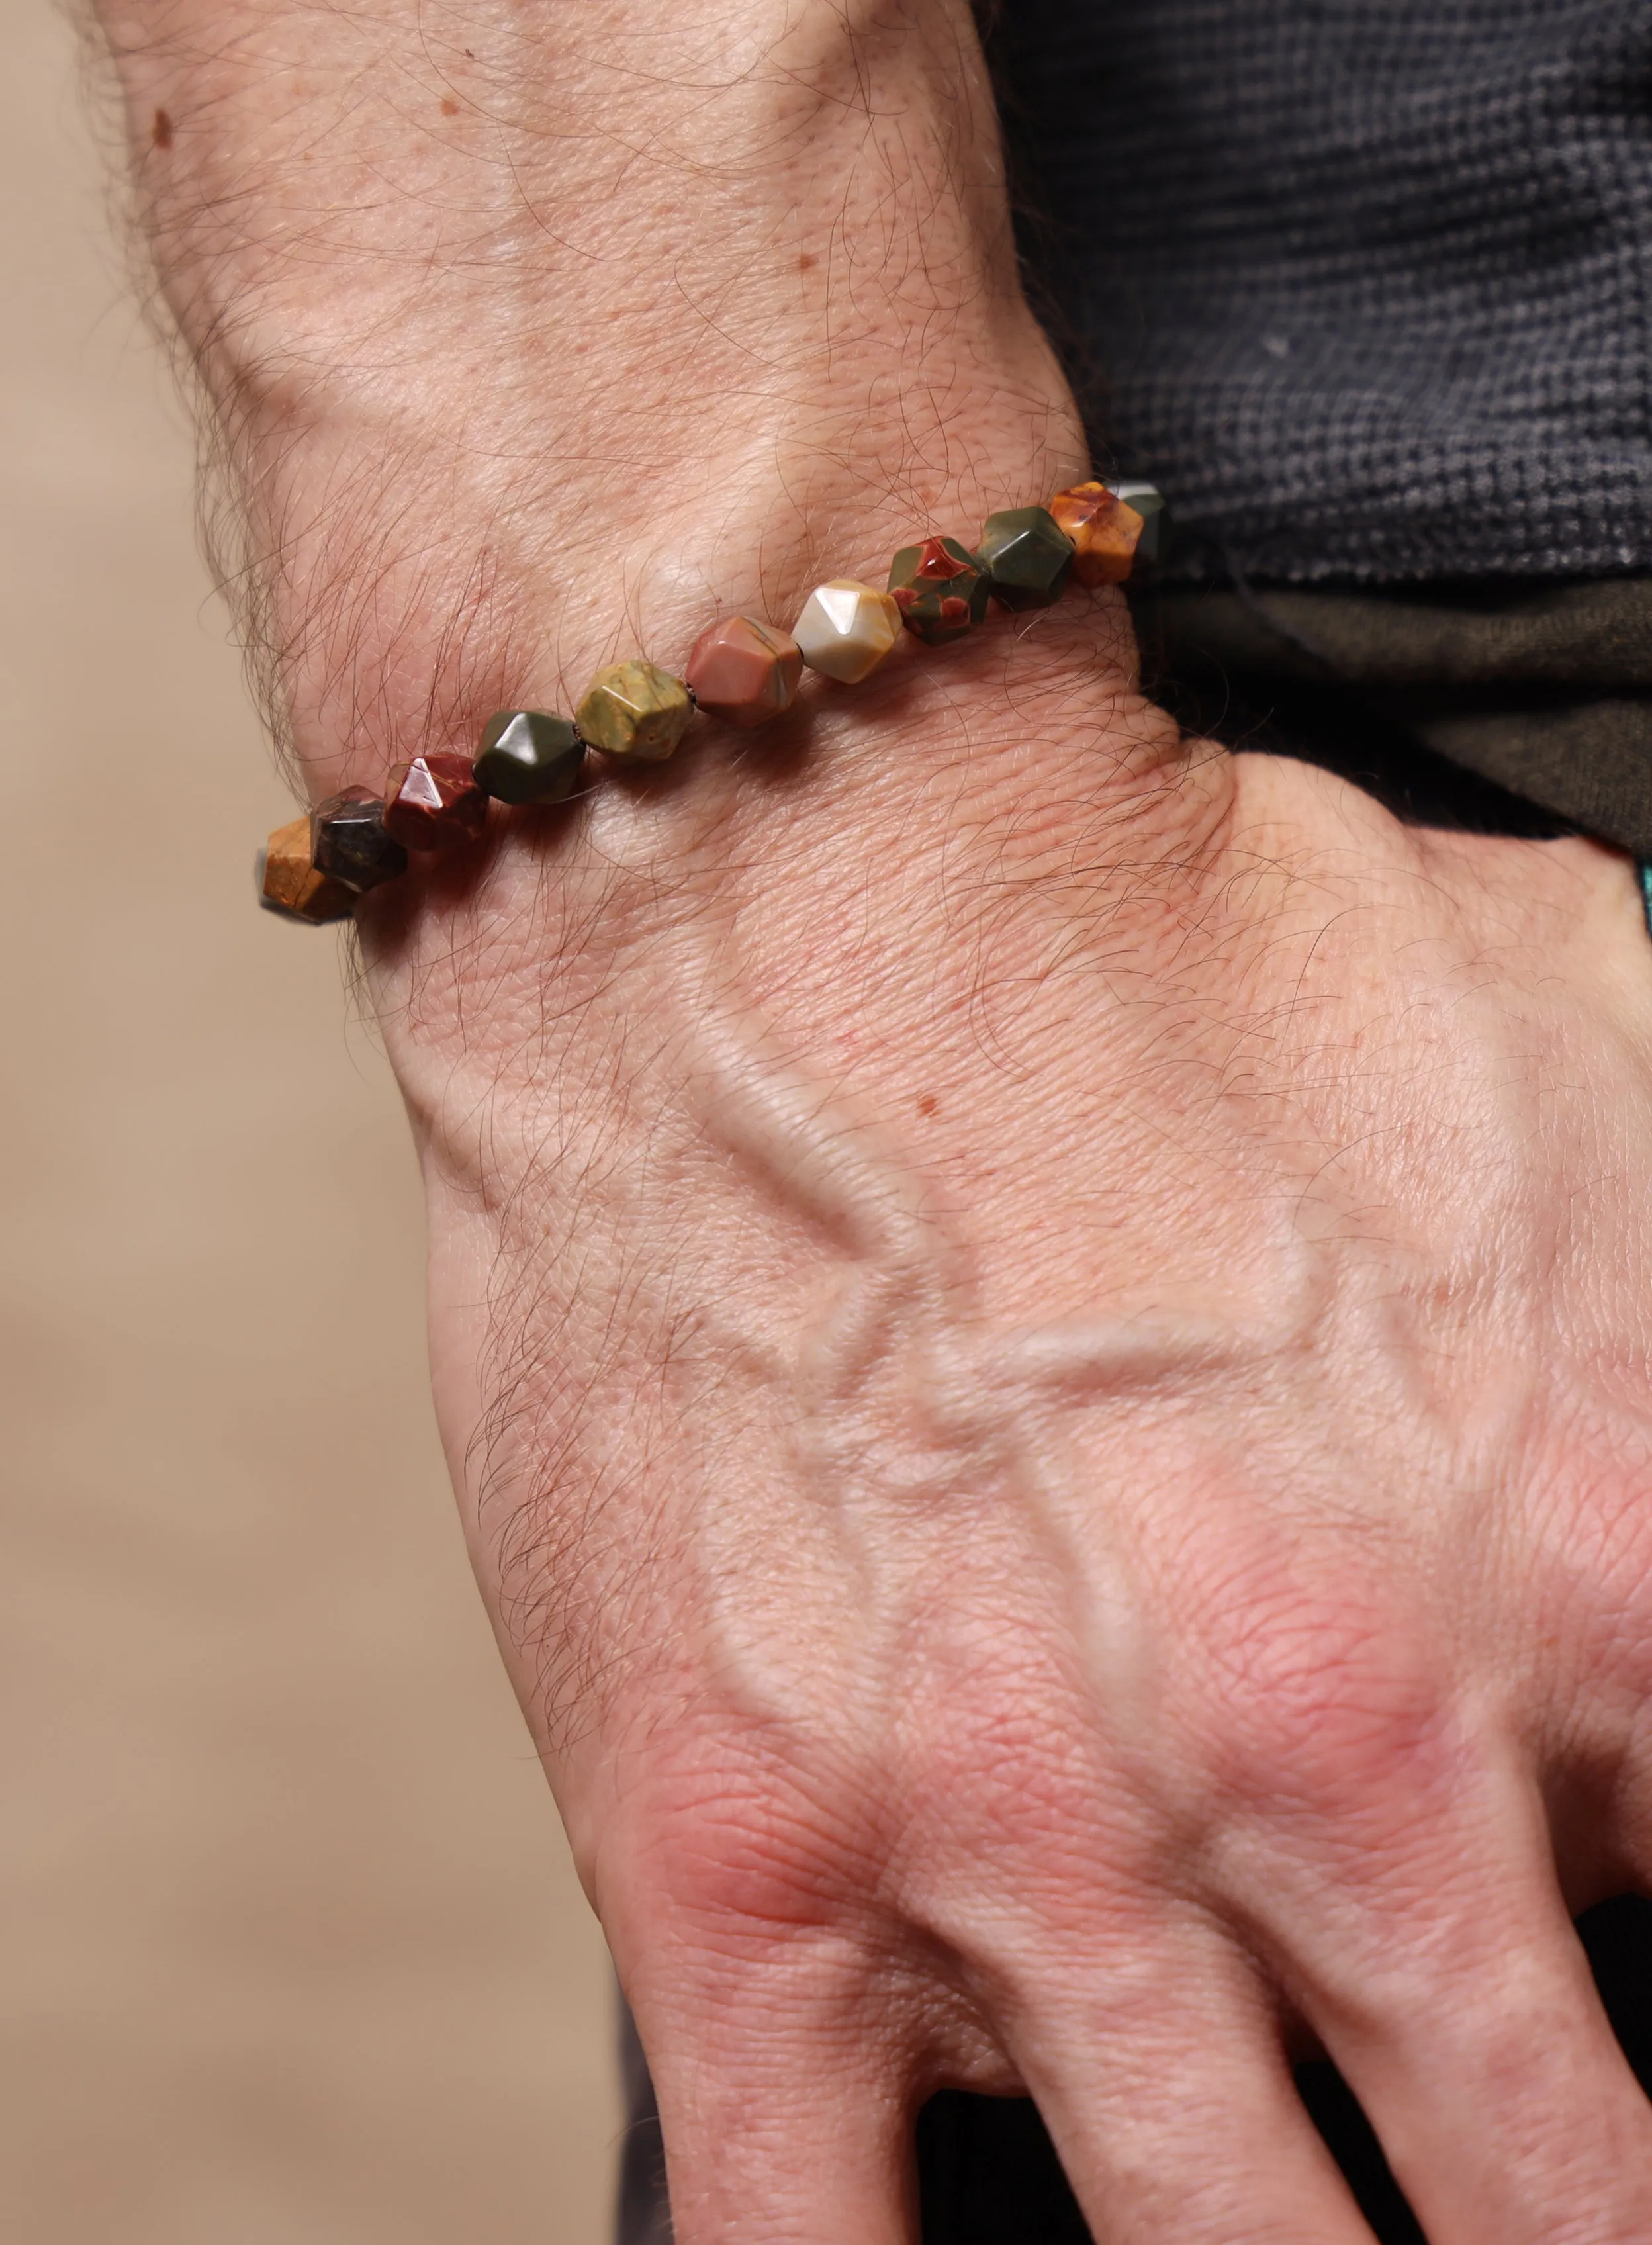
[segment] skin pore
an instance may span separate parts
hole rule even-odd
[[[1290,2052],[1323,2043],[1362,2099],[1433,2245],[1623,2245],[1652,2234],[1652,2118],[1604,2023],[1567,1913],[1652,1871],[1652,1389],[1645,1184],[1652,1168],[1652,968],[1632,868],[1601,849],[1414,832],[1325,774],[1188,743],[1139,694],[1123,604],[1106,593],[818,691],[759,742],[709,729],[666,770],[606,777],[567,811],[501,821],[480,853],[363,910],[367,973],[425,1167],[437,1404],[478,1577],[656,2072],[680,2245],[905,2245],[914,2109],[944,2083],[1035,2093],[1100,2245],[1354,2244],[1364,2229],[1293,2093]],[[966,8],[941,0],[541,0],[538,5],[106,0],[142,226],[199,390],[253,663],[295,768],[315,793],[473,735],[498,706],[566,708],[599,662],[640,651],[672,664],[714,614],[789,620],[820,576],[877,573],[895,546],[1051,492],[1087,465],[1073,405],[1018,288],[991,97]]]

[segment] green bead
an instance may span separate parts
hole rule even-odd
[[[932,538],[898,553],[890,568],[888,590],[899,607],[904,626],[929,645],[940,645],[961,639],[985,616],[990,590],[987,578],[978,559],[951,538]]]
[[[1108,486],[1117,498],[1143,519],[1144,527],[1136,546],[1135,559],[1152,564],[1162,559],[1169,540],[1170,519],[1164,498],[1155,486],[1144,481],[1124,481]]]
[[[484,727],[474,769],[475,781],[487,795],[515,807],[558,804],[568,796],[580,773],[586,748],[577,729],[569,720],[544,711],[517,710],[499,712]]]
[[[694,714],[694,704],[683,682],[645,660],[635,659],[612,666],[599,674],[579,706],[575,721],[585,741],[612,756],[652,762],[667,759],[680,744]]]
[[[992,594],[1004,607],[1017,612],[1047,607],[1058,601],[1067,587],[1075,548],[1046,507],[1028,506],[994,512],[984,525],[978,554],[986,571]]]

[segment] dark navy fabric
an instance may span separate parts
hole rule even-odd
[[[1394,584],[1652,569],[1652,0],[1004,0],[992,39],[1039,303],[1065,351],[1093,426],[1098,459],[1161,484],[1185,533],[1173,573],[1281,583]]]

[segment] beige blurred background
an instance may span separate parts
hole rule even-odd
[[[423,1386],[419,1200],[388,1070],[346,1002],[335,935],[282,925],[253,909],[249,862],[262,832],[291,812],[245,698],[225,619],[195,553],[184,418],[123,286],[67,27],[44,0],[0,0],[0,736],[4,808],[0,1393],[0,2235],[42,2245],[592,2245],[605,2232],[616,2128],[606,1963],[468,1576]]]

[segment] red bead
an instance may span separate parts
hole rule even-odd
[[[457,754],[433,751],[393,770],[384,797],[384,826],[387,832],[410,851],[437,852],[477,839],[483,831],[487,813],[487,797],[475,781],[471,760]]]
[[[914,578],[944,582],[951,581],[959,574],[960,565],[944,539],[938,537],[932,537],[923,542],[911,573]]]

